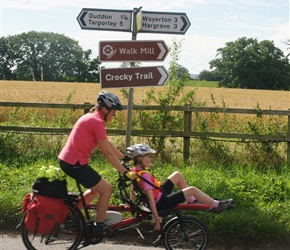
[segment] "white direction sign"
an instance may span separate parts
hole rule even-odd
[[[82,29],[95,30],[122,31],[126,31],[131,32],[132,12],[131,10],[117,10],[99,9],[95,9],[83,8],[79,15],[78,14],[77,20],[79,24]]]
[[[185,34],[187,30],[191,24],[186,14],[184,13],[164,12],[160,12],[142,11],[142,14],[137,17],[142,19],[138,21],[142,22],[141,23],[139,32],[156,33],[179,34]]]

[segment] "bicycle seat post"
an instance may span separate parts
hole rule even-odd
[[[84,193],[81,188],[80,183],[76,181],[77,186],[81,200],[82,204],[85,214],[86,218],[89,222],[90,218],[90,216],[88,211],[87,206],[84,195],[83,195]]]

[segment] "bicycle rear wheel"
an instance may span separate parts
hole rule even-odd
[[[187,249],[196,250],[203,250],[206,248],[208,237],[207,231],[204,225],[198,220],[194,217],[190,216],[182,216],[182,223],[180,223],[180,220],[176,217],[169,221],[164,227],[163,232],[164,232],[163,239],[163,244],[167,250]]]
[[[32,232],[28,232],[25,227],[24,222],[22,225],[22,229],[21,233],[23,242],[25,246],[28,250],[71,250],[76,249],[81,242],[83,236],[83,232],[85,227],[85,223],[84,218],[80,210],[72,204],[67,204],[69,211],[68,215],[63,224],[60,225],[52,235],[36,235]]]

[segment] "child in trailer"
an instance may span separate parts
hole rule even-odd
[[[137,178],[138,184],[145,193],[148,201],[148,204],[155,220],[155,230],[160,230],[160,225],[162,221],[158,214],[157,210],[172,208],[185,201],[192,203],[199,202],[211,206],[211,211],[218,213],[231,208],[233,204],[233,199],[229,199],[222,201],[213,199],[194,186],[188,186],[184,177],[180,172],[176,171],[169,176],[163,183],[160,182],[147,170],[150,166],[152,159],[152,154],[157,152],[145,144],[137,144],[127,148],[127,155],[133,159],[134,165],[131,171],[143,178]],[[172,193],[174,186],[176,186],[180,189],[176,192]],[[159,188],[155,188],[154,186],[161,187],[163,192]],[[149,184],[150,182],[153,186]]]

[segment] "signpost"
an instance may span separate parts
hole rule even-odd
[[[95,30],[101,30],[122,31],[126,31],[131,32],[132,12],[131,10],[117,10],[99,9],[95,9],[83,8],[79,14],[77,20],[79,24],[82,29]]]
[[[169,75],[166,69],[162,66],[156,66],[154,67],[141,67],[119,68],[102,68],[100,72],[100,76],[101,88],[116,88],[133,87],[156,86],[163,86],[169,78]]]
[[[185,34],[191,24],[186,14],[185,13],[165,12],[158,12],[142,11],[142,15],[139,16],[141,19],[142,26],[139,32],[155,33],[178,34]]]
[[[168,54],[169,50],[165,42],[163,41],[134,41],[131,40],[127,41],[101,41],[99,44],[99,58],[101,62],[108,61],[127,61],[131,62],[144,61],[164,61],[164,60]]]
[[[130,146],[130,141],[132,122],[133,87],[156,86],[163,86],[169,78],[169,74],[163,66],[149,67],[135,67],[135,61],[164,61],[168,53],[168,49],[164,41],[136,41],[137,34],[138,32],[174,34],[181,35],[185,34],[191,24],[185,13],[159,12],[141,11],[142,7],[138,8],[134,8],[133,11],[129,10],[116,10],[83,8],[77,18],[79,24],[81,29],[94,30],[121,31],[132,33],[132,41],[106,41],[100,42],[99,50],[99,55],[100,61],[126,61],[130,62],[131,68],[104,68],[100,70],[100,76],[101,88],[129,88],[128,102],[127,128],[126,133],[126,147]]]

